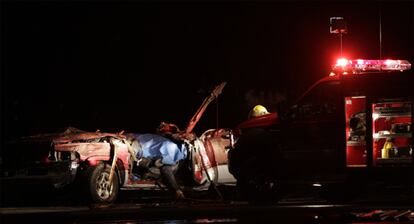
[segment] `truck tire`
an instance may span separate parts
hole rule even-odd
[[[257,180],[252,180],[242,183],[237,182],[238,186],[238,188],[241,192],[242,196],[247,200],[249,204],[256,205],[268,205],[273,204],[278,202],[280,197],[279,192],[278,193],[274,182],[261,182],[263,181],[258,182]]]
[[[112,183],[109,183],[109,179],[111,168],[108,164],[102,163],[94,167],[90,167],[89,169],[87,181],[88,187],[88,191],[91,201],[95,203],[111,203],[115,201],[118,195],[119,191],[119,186],[118,175],[115,173],[113,177]]]

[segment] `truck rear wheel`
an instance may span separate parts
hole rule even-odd
[[[281,194],[275,181],[257,178],[250,178],[243,181],[237,181],[237,188],[242,199],[247,200],[249,204],[268,205],[276,203],[280,200]]]
[[[109,179],[111,168],[108,164],[102,163],[95,167],[91,167],[88,174],[87,183],[89,188],[89,192],[90,198],[92,202],[99,203],[111,203],[115,201],[118,195],[119,191],[119,186],[118,177],[116,173],[114,175],[111,183],[110,184]]]

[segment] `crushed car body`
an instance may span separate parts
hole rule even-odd
[[[159,157],[166,156],[162,163],[167,163],[182,160],[176,175],[180,185],[189,190],[208,190],[210,184],[235,184],[235,178],[228,172],[227,163],[226,146],[230,144],[230,139],[227,134],[232,132],[226,129],[213,129],[205,131],[199,138],[192,131],[194,127],[210,102],[214,100],[221,92],[226,83],[222,83],[207,97],[190,121],[185,131],[180,131],[175,125],[162,122],[159,128],[159,133],[107,133],[99,131],[93,132],[87,132],[71,127],[60,133],[36,135],[22,138],[12,144],[16,148],[8,150],[8,157],[15,157],[3,166],[2,181],[31,178],[45,179],[56,188],[61,188],[77,183],[82,189],[86,189],[88,195],[92,202],[103,203],[110,203],[116,200],[119,190],[161,190],[166,189],[159,172],[156,161]],[[144,145],[149,151],[154,144],[160,145],[162,155],[152,157],[148,154],[143,153]],[[137,163],[144,157],[149,157],[151,162],[145,171]],[[171,143],[175,145],[174,149],[181,144],[183,151],[172,151]],[[166,131],[173,127],[177,128],[174,133]]]

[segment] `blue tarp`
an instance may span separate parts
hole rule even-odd
[[[187,150],[185,144],[176,143],[167,138],[160,135],[154,134],[135,134],[135,136],[138,140],[142,148],[141,155],[137,155],[138,158],[142,157],[154,159],[162,159],[162,164],[172,165],[176,164],[180,160],[187,158]]]

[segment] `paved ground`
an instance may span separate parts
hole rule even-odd
[[[295,191],[288,194],[278,202],[267,206],[257,205],[253,206],[244,201],[233,200],[234,189],[220,189],[225,198],[220,200],[214,192],[193,194],[185,201],[173,201],[170,194],[166,192],[142,192],[130,191],[122,192],[116,203],[109,205],[92,205],[80,200],[75,200],[76,195],[71,194],[54,192],[47,189],[36,191],[29,187],[25,190],[17,191],[15,195],[7,195],[6,200],[2,197],[0,212],[1,217],[0,223],[31,223],[40,221],[44,223],[101,223],[233,223],[266,223],[277,220],[283,223],[378,223],[396,222],[401,223],[414,223],[414,203],[409,191],[402,189],[362,189],[358,196],[345,203],[332,203],[320,197],[316,191]],[[1,196],[5,196],[4,190]]]
[[[397,205],[389,206],[367,205],[344,205],[322,204],[277,204],[269,206],[251,206],[244,202],[201,200],[186,200],[186,201],[163,203],[156,202],[143,204],[139,203],[117,204],[108,205],[70,206],[26,207],[4,207],[0,209],[1,219],[1,223],[17,223],[36,220],[46,223],[81,223],[135,223],[148,222],[169,223],[173,221],[180,223],[205,223],[209,222],[240,223],[264,222],[274,220],[292,223],[332,223],[385,222],[414,223],[414,212],[410,206]]]

